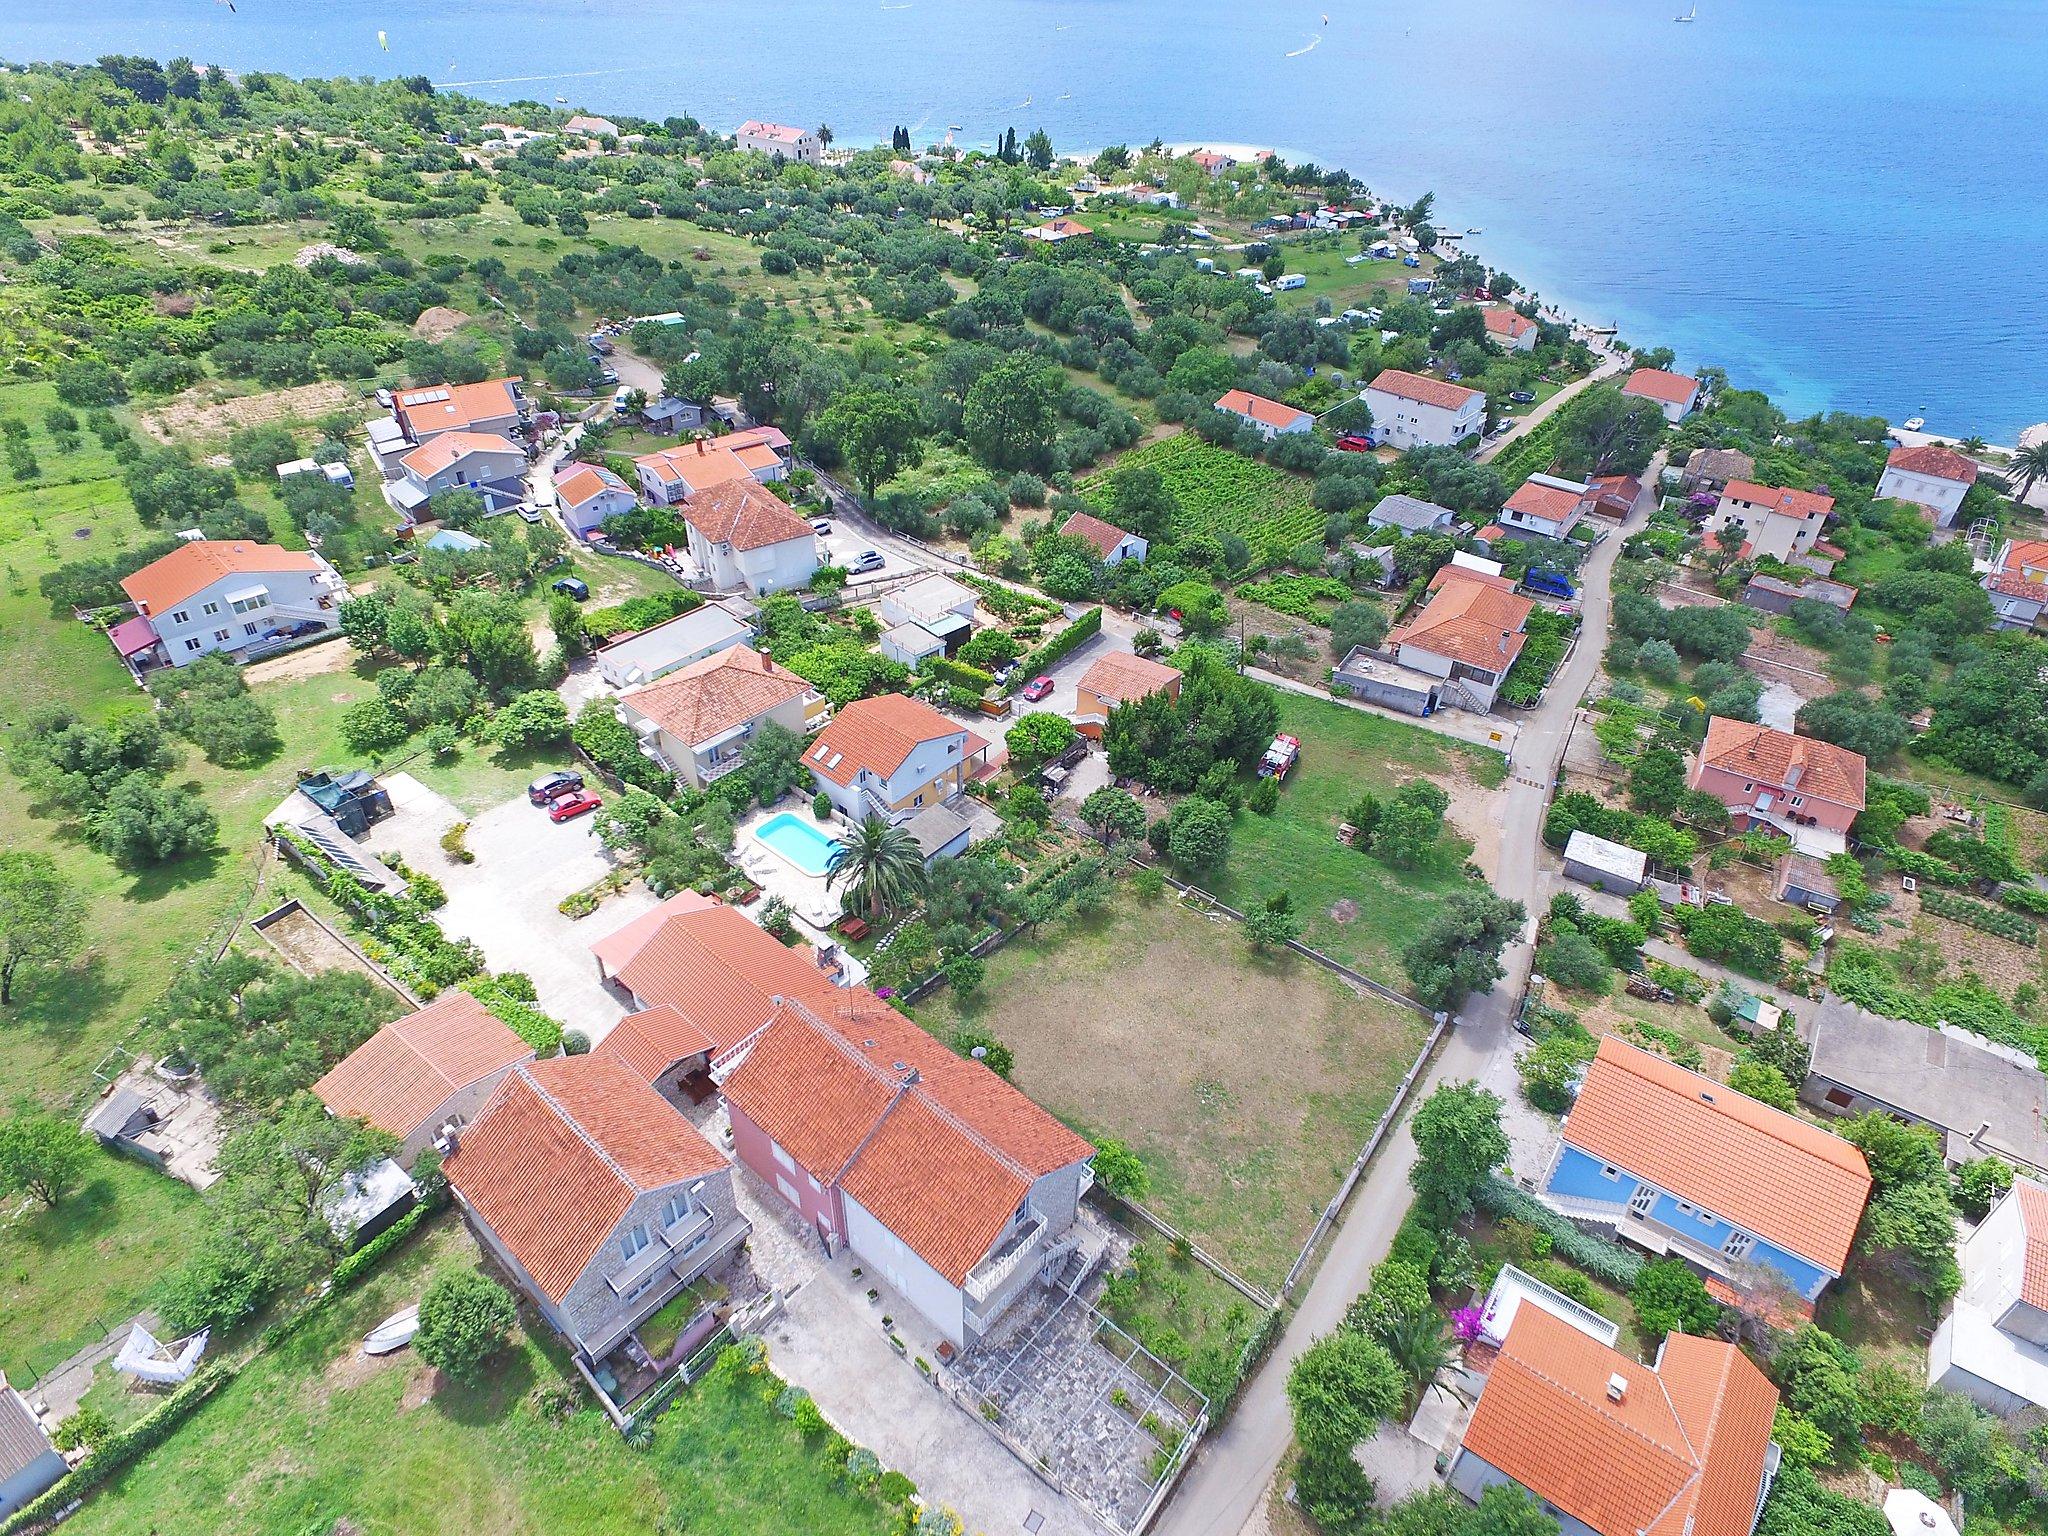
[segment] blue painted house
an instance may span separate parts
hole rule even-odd
[[[1862,1153],[1840,1137],[1609,1036],[1601,1041],[1542,1186],[1545,1201],[1571,1218],[1611,1225],[1617,1236],[1728,1282],[1745,1280],[1760,1266],[1809,1303],[1842,1271],[1872,1184]]]

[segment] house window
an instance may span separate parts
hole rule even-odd
[[[1748,1256],[1754,1244],[1754,1240],[1748,1233],[1732,1232],[1722,1245],[1722,1251],[1725,1256],[1734,1260],[1741,1260]]]
[[[1691,1203],[1682,1200],[1676,1202],[1676,1207],[1678,1211],[1684,1214],[1692,1214],[1695,1209]]]
[[[181,625],[189,621],[189,613],[185,610],[174,610],[171,615],[171,620],[175,623]]]
[[[219,604],[216,602],[208,602],[203,605],[203,614],[210,616],[215,615],[219,612]]]
[[[226,629],[218,629],[213,632],[213,637],[216,642],[224,644],[230,640],[231,636],[231,632]]]
[[[1714,1225],[1719,1220],[1712,1213],[1702,1209],[1696,1212],[1696,1219],[1703,1225]]]
[[[914,797],[912,803],[914,807],[923,807],[925,796],[921,793]]]
[[[1601,1172],[1601,1178],[1611,1181],[1618,1180],[1621,1176],[1619,1168],[1612,1165],[1603,1165]]]
[[[771,1143],[772,1154],[777,1164],[787,1171],[793,1173],[797,1172],[797,1166],[792,1156],[778,1143]]]
[[[1854,1102],[1853,1095],[1847,1090],[1838,1087],[1829,1089],[1824,1096],[1827,1103],[1832,1106],[1845,1109],[1852,1107]]]
[[[187,638],[185,641],[185,646],[188,652],[198,652],[202,647],[202,642],[197,638]]]
[[[260,594],[255,596],[234,601],[232,606],[235,613],[245,613],[257,610],[267,605],[267,597]]]
[[[252,622],[244,624],[244,633],[248,636],[253,636],[257,634],[259,630],[259,624]]]
[[[646,1224],[639,1224],[622,1233],[620,1244],[623,1257],[629,1261],[649,1246],[652,1237]]]
[[[1805,801],[1802,795],[1792,795],[1789,799],[1789,805],[1795,808],[1801,807]]]
[[[1743,788],[1743,793],[1748,794],[1754,792],[1755,786],[1754,781],[1745,781]]]
[[[691,1211],[687,1196],[678,1194],[668,1197],[662,1208],[662,1223],[664,1227],[672,1226],[683,1219]]]

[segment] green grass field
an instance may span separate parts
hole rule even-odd
[[[1117,460],[1112,471],[1083,482],[1082,491],[1113,510],[1115,501],[1111,473],[1138,468],[1155,470],[1180,506],[1172,528],[1176,536],[1201,533],[1217,536],[1232,534],[1276,558],[1304,540],[1321,538],[1325,518],[1312,504],[1312,481],[1209,443],[1185,430],[1128,452]]]
[[[771,1375],[700,1383],[677,1398],[647,1451],[631,1450],[577,1387],[578,1411],[558,1418],[541,1399],[574,1376],[550,1345],[524,1334],[473,1388],[441,1380],[409,1350],[376,1362],[361,1355],[357,1341],[379,1319],[418,1297],[436,1265],[475,1263],[475,1246],[452,1217],[445,1217],[374,1275],[244,1372],[143,1461],[93,1496],[66,1528],[82,1533],[203,1530],[223,1536],[350,1532],[419,1536],[448,1532],[617,1536],[654,1530],[781,1534],[799,1509],[805,1530],[824,1536],[875,1536],[889,1519],[878,1499],[852,1490],[823,1460],[823,1443],[806,1441],[772,1406],[781,1382]]]
[[[1441,898],[1477,885],[1462,869],[1469,846],[1450,832],[1433,858],[1416,870],[1398,870],[1337,841],[1337,826],[1363,793],[1385,796],[1407,779],[1421,774],[1449,783],[1466,773],[1487,786],[1501,782],[1500,756],[1408,725],[1297,694],[1280,693],[1280,729],[1302,740],[1301,758],[1284,786],[1274,816],[1238,815],[1225,869],[1200,883],[1240,911],[1286,891],[1304,922],[1303,942],[1391,986],[1406,988],[1397,953],[1427,921]]]
[[[1327,298],[1337,313],[1349,307],[1366,308],[1382,302],[1390,296],[1405,295],[1408,278],[1426,275],[1435,263],[1428,259],[1422,269],[1407,269],[1399,259],[1368,259],[1355,265],[1346,264],[1345,256],[1358,254],[1357,236],[1342,236],[1338,244],[1304,250],[1294,242],[1283,243],[1280,249],[1288,272],[1302,274],[1307,280],[1305,287],[1277,292],[1275,301],[1284,308],[1312,307],[1318,298]]]

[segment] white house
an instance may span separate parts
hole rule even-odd
[[[586,536],[609,519],[631,511],[639,504],[632,489],[608,468],[573,460],[557,467],[554,478],[557,505],[563,521],[577,537]]]
[[[1451,509],[1400,493],[1393,493],[1381,498],[1368,513],[1368,526],[1375,529],[1393,527],[1407,534],[1445,531],[1456,521],[1456,515]]]
[[[1240,389],[1230,389],[1213,403],[1216,410],[1236,417],[1253,428],[1263,439],[1270,441],[1280,435],[1304,433],[1312,429],[1315,420],[1311,413]]]
[[[277,464],[275,472],[280,482],[305,474],[320,475],[332,484],[345,489],[353,489],[355,481],[349,466],[344,460],[322,463],[308,457]]]
[[[392,415],[407,440],[417,445],[448,431],[467,431],[505,435],[515,432],[524,420],[525,405],[519,391],[520,378],[506,377],[463,385],[439,385],[398,392],[393,401]]]
[[[593,658],[600,675],[614,688],[623,689],[649,684],[695,662],[753,641],[755,628],[720,604],[710,603],[599,648]]]
[[[471,489],[483,498],[487,512],[502,511],[521,502],[525,493],[526,454],[515,442],[499,434],[460,430],[441,433],[405,453],[400,460],[402,478],[385,484],[386,499],[410,521],[435,497],[450,490]]]
[[[751,481],[760,485],[787,479],[788,464],[773,438],[788,441],[773,429],[756,429],[718,439],[697,439],[635,457],[634,464],[642,492],[656,505],[674,505],[719,484],[735,481]]]
[[[1998,628],[2030,629],[2040,618],[2048,602],[2048,541],[2007,539],[2000,548],[1992,572],[1981,581],[1992,601]]]
[[[1533,350],[1537,342],[1539,329],[1536,322],[1514,310],[1505,308],[1488,308],[1482,312],[1487,339],[1511,351],[1525,353]]]
[[[928,805],[947,802],[960,794],[989,743],[922,701],[899,694],[884,694],[854,701],[838,710],[832,722],[805,751],[803,762],[812,774],[817,791],[826,795],[841,815],[855,824],[876,815],[893,822],[904,822]]]
[[[915,621],[908,620],[896,624],[882,632],[878,640],[878,649],[884,657],[915,670],[934,657],[944,656],[947,652],[947,641]]]
[[[1532,475],[1501,507],[1499,522],[1505,529],[1551,540],[1564,540],[1597,499],[1590,486],[1581,482],[1544,474]]]
[[[1084,539],[1092,545],[1105,565],[1113,565],[1127,559],[1144,560],[1149,552],[1149,542],[1138,534],[1130,533],[1088,513],[1083,512],[1072,514],[1058,530],[1063,535]]]
[[[571,117],[564,125],[564,132],[586,136],[618,138],[622,133],[616,121],[596,116],[579,114]]]
[[[745,478],[719,484],[688,500],[683,509],[690,555],[717,591],[743,591],[763,595],[806,585],[819,566],[818,542],[810,527],[776,496]]]
[[[1633,371],[1622,387],[1625,396],[1652,400],[1658,405],[1669,423],[1678,424],[1697,405],[1700,389],[1697,379],[1663,370],[1642,368]]]
[[[747,647],[737,645],[690,663],[652,683],[620,694],[616,716],[635,734],[643,754],[691,787],[704,787],[740,765],[746,745],[763,725],[773,722],[801,735],[816,727],[829,712],[829,705],[808,682]]]
[[[1947,527],[1953,523],[1965,497],[1978,476],[1979,466],[1966,456],[1936,444],[1895,448],[1890,454],[1874,493],[1877,499],[1899,499],[1918,504],[1934,512],[1936,526]]]
[[[1481,391],[1401,370],[1388,369],[1380,373],[1361,395],[1372,415],[1371,437],[1376,445],[1409,448],[1424,446],[1456,446],[1483,433],[1486,397]]]
[[[195,540],[184,544],[123,579],[121,587],[137,608],[137,618],[115,627],[114,638],[123,655],[138,667],[167,664],[180,667],[214,651],[226,651],[241,661],[241,653],[284,630],[306,624],[330,630],[339,626],[339,605],[349,595],[345,580],[318,554],[241,541]]]
[[[1830,496],[1737,480],[1729,482],[1706,526],[1710,539],[1732,524],[1743,528],[1745,539],[1740,550],[1742,559],[1766,555],[1788,562],[1809,552],[1818,540],[1835,503]]]
[[[1526,644],[1525,624],[1534,602],[1516,594],[1509,578],[1448,564],[1431,578],[1429,599],[1410,622],[1390,632],[1386,642],[1401,665],[1447,682],[1440,699],[1482,713],[1491,711],[1505,677]]]
[[[822,164],[823,146],[812,131],[787,125],[750,119],[741,125],[736,134],[737,148],[743,152],[759,152],[779,159],[814,165]]]
[[[949,652],[962,644],[971,632],[973,618],[979,599],[977,592],[943,574],[933,573],[886,594],[879,604],[880,617],[887,626],[911,624],[940,639]]]
[[[1929,1351],[1929,1384],[1937,1389],[1963,1393],[1996,1413],[2013,1414],[2030,1407],[2048,1407],[2048,1188],[2022,1176],[1959,1247],[1962,1283],[1952,1311],[1936,1332]]]

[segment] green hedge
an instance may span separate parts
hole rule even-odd
[[[920,671],[949,685],[972,693],[979,698],[995,686],[994,676],[990,673],[939,654],[920,663]]]
[[[1643,1256],[1617,1243],[1587,1234],[1566,1218],[1497,1175],[1485,1180],[1474,1193],[1477,1205],[1495,1218],[1513,1217],[1537,1228],[1551,1237],[1553,1253],[1611,1285],[1624,1289],[1632,1287],[1644,1261]]]
[[[1012,676],[1009,688],[1013,690],[1032,678],[1043,673],[1102,630],[1103,609],[1099,606],[1088,611],[1058,635],[1022,659],[1019,668]]]
[[[705,600],[699,593],[682,587],[639,596],[617,605],[588,610],[581,615],[584,632],[594,640],[604,640],[650,628],[702,606]]]
[[[343,1291],[377,1267],[399,1246],[439,1210],[439,1203],[422,1199],[414,1208],[369,1242],[341,1259],[335,1267],[331,1283],[333,1292]]]
[[[571,729],[571,740],[590,761],[622,781],[667,799],[676,789],[670,774],[641,752],[633,732],[617,720],[608,699],[593,699],[581,709]]]

